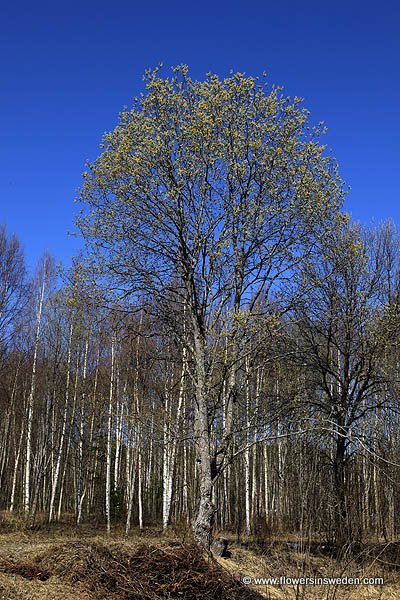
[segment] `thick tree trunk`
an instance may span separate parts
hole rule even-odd
[[[211,468],[210,435],[207,402],[205,344],[196,321],[194,324],[194,339],[195,365],[196,375],[195,380],[196,410],[194,428],[196,447],[196,461],[198,470],[199,482],[199,504],[197,514],[193,526],[194,537],[196,541],[200,546],[209,551],[211,543],[215,512],[215,508],[212,499],[213,486]]]

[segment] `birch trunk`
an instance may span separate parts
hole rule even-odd
[[[112,439],[112,411],[114,391],[115,361],[115,347],[116,343],[115,336],[113,332],[111,346],[111,371],[110,384],[109,399],[108,414],[107,437],[106,469],[106,494],[105,503],[106,511],[107,533],[110,534],[111,530],[111,461]]]
[[[138,514],[139,528],[143,530],[143,474],[142,457],[142,453],[140,447],[138,450]]]
[[[87,368],[89,344],[90,331],[88,331],[85,346],[82,379],[83,389],[81,397],[79,416],[79,431],[78,454],[78,466],[77,489],[77,525],[80,525],[82,518],[82,510],[85,494],[83,478],[84,478],[83,469],[83,452],[84,430],[84,419],[86,395],[86,388]]]
[[[13,512],[15,505],[15,496],[17,477],[20,458],[21,454],[22,444],[24,432],[24,428],[22,427],[19,440],[18,447],[15,460],[13,476],[12,481],[12,486],[10,500],[10,512]]]
[[[115,451],[114,474],[114,489],[117,489],[119,485],[120,473],[121,450],[122,444],[122,438],[123,416],[123,402],[120,401],[119,392],[119,372],[117,369],[116,382],[116,401],[115,442]],[[126,398],[127,388],[127,382],[126,382],[123,389],[123,393],[122,398]]]
[[[139,462],[138,451],[139,453],[140,435],[138,422],[139,408],[139,390],[138,386],[139,368],[139,337],[137,335],[135,347],[135,367],[133,387],[133,413],[136,414],[136,423],[128,422],[129,429],[126,473],[128,494],[127,495],[127,513],[125,530],[127,535],[130,531],[132,514],[134,497],[134,488],[136,473],[136,466]],[[139,511],[140,515],[139,522],[142,522],[141,497],[141,482],[138,486],[138,495]],[[143,318],[143,313],[141,313],[139,327],[141,329]],[[133,456],[133,446],[135,443],[135,456]]]
[[[187,361],[187,351],[184,346],[183,352],[178,401],[177,410],[175,420],[175,431],[171,431],[170,425],[173,419],[172,408],[168,389],[166,389],[166,402],[164,423],[163,476],[163,526],[164,530],[170,523],[173,488],[173,482],[176,465],[177,436],[180,429],[182,408],[184,399],[186,367]]]
[[[65,459],[61,481],[58,507],[57,516],[57,520],[60,520],[61,517],[64,488],[66,477],[68,464],[68,460],[71,447],[72,443],[72,430],[75,417],[75,413],[77,400],[78,374],[78,363],[79,357],[77,357],[76,374],[74,384],[74,390],[72,411],[68,436],[67,445],[65,456]]]
[[[52,487],[49,511],[49,523],[51,523],[53,518],[55,498],[57,489],[63,450],[66,431],[69,396],[69,390],[71,369],[71,346],[73,330],[73,322],[71,321],[68,341],[67,362],[66,390],[65,395],[64,408],[62,422],[62,428],[57,456],[55,469],[52,482]]]
[[[36,375],[38,351],[39,345],[41,326],[42,315],[47,273],[47,260],[45,259],[43,266],[42,279],[37,316],[36,332],[35,336],[33,360],[32,365],[31,383],[27,406],[26,451],[25,477],[24,486],[24,511],[27,515],[30,510],[30,484],[31,470],[32,440],[33,417],[34,409],[34,400],[36,381]]]
[[[245,466],[245,523],[246,535],[250,537],[251,529],[251,504],[250,473],[251,475],[250,466],[250,447],[249,443],[250,433],[250,380],[248,359],[246,359],[245,367],[246,371],[246,392],[245,390],[246,398],[246,445],[244,454]]]

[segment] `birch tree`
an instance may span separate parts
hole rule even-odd
[[[30,492],[31,470],[32,442],[33,423],[34,411],[34,401],[36,386],[36,380],[37,364],[44,303],[46,288],[51,272],[51,260],[49,256],[45,255],[42,259],[39,273],[40,281],[40,286],[38,296],[38,302],[33,353],[31,379],[29,395],[27,401],[26,443],[25,466],[24,491],[24,511],[28,514],[30,510]]]

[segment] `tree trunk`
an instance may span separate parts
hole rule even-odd
[[[66,430],[67,420],[67,415],[69,400],[69,388],[71,369],[71,346],[73,330],[73,322],[71,321],[69,334],[67,356],[67,366],[66,387],[64,407],[62,425],[62,429],[60,439],[59,446],[54,474],[52,479],[51,494],[49,513],[49,524],[53,520],[54,505],[60,470]]]
[[[32,366],[31,384],[27,407],[27,425],[26,429],[27,433],[26,440],[26,455],[24,491],[24,510],[27,515],[30,509],[30,487],[31,467],[32,445],[33,414],[34,408],[34,400],[36,380],[36,374],[37,362],[43,306],[45,290],[47,270],[47,262],[45,258],[43,266],[42,281],[40,293],[39,304],[37,315],[37,319],[36,332],[34,346],[34,352]]]
[[[249,363],[247,358],[245,362],[245,370],[246,384],[245,388],[246,408],[246,418],[245,425],[246,445],[244,453],[245,471],[245,523],[246,535],[250,537],[251,529],[251,480],[250,473],[251,475],[250,466],[250,384]]]
[[[339,434],[336,440],[336,452],[334,460],[334,481],[337,506],[336,529],[336,543],[340,546],[347,542],[351,541],[351,533],[349,527],[346,498],[345,479],[345,456],[346,440],[340,426],[339,429]]]
[[[171,431],[170,423],[173,422],[172,404],[170,400],[168,388],[165,390],[166,400],[164,423],[163,478],[163,528],[165,529],[170,524],[174,476],[176,467],[177,439],[177,433],[180,429],[182,408],[184,399],[185,387],[185,379],[187,359],[186,354],[186,347],[183,348],[182,365],[180,379],[178,403],[174,424],[174,431]]]
[[[111,351],[111,369],[110,384],[109,399],[108,414],[107,437],[106,468],[106,484],[105,505],[106,511],[107,533],[110,534],[111,530],[111,461],[112,439],[112,411],[114,391],[115,358],[115,333],[112,334]]]
[[[79,431],[78,454],[78,466],[77,489],[77,525],[80,525],[82,518],[82,511],[84,498],[86,491],[84,488],[83,449],[84,439],[84,418],[86,398],[86,388],[87,368],[89,345],[90,330],[89,329],[85,344],[84,358],[82,378],[83,391],[81,397],[79,415]]]
[[[215,508],[212,499],[213,484],[212,482],[209,422],[208,415],[207,403],[205,343],[197,323],[194,318],[194,354],[196,375],[195,380],[196,410],[194,428],[196,447],[196,461],[198,470],[199,484],[199,504],[197,514],[193,526],[194,537],[196,541],[200,546],[209,551],[211,543],[215,512]]]

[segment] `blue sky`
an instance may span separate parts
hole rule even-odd
[[[66,233],[73,228],[74,202],[86,160],[96,158],[103,132],[115,126],[118,114],[142,88],[142,75],[145,69],[163,62],[166,67],[187,62],[194,78],[202,78],[209,70],[224,76],[232,69],[255,75],[267,72],[271,83],[283,85],[287,94],[302,96],[314,122],[324,120],[329,130],[326,140],[339,162],[341,175],[351,187],[346,206],[355,218],[366,223],[391,218],[400,226],[399,177],[400,101],[400,8],[397,2],[293,2],[247,2],[208,1],[192,4],[181,2],[97,2],[44,3],[4,2],[0,15],[0,57],[1,79],[0,110],[1,143],[0,148],[0,221],[19,236],[25,248],[29,267],[33,269],[42,252],[47,250],[66,265],[79,244]]]

